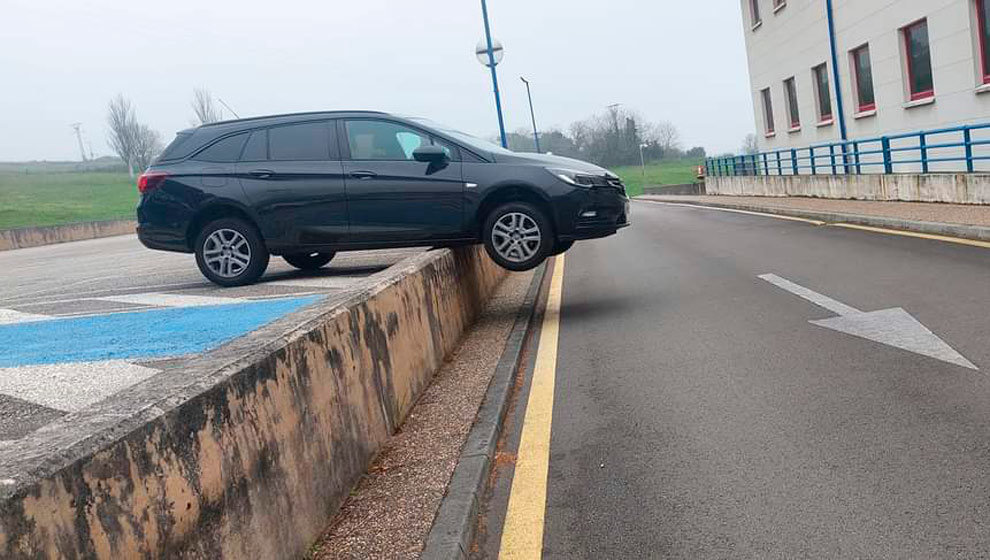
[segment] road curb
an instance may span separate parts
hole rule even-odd
[[[516,373],[521,363],[523,346],[537,316],[537,299],[549,266],[545,263],[534,277],[516,318],[478,414],[465,442],[421,555],[421,560],[461,560],[467,558],[474,535],[477,515],[502,427]]]
[[[935,222],[919,221],[868,215],[807,210],[739,203],[703,202],[686,200],[682,201],[641,197],[637,197],[638,200],[649,202],[661,202],[756,212],[816,220],[832,224],[841,223],[891,229],[961,238],[980,241],[990,241],[990,227]]]
[[[80,222],[50,226],[41,226],[6,229],[0,230],[0,251],[4,251],[49,245],[68,242],[134,234],[138,223],[133,220],[110,220],[106,221]]]

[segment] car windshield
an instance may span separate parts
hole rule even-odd
[[[467,146],[476,150],[496,153],[511,154],[512,152],[493,142],[488,141],[470,134],[456,130],[450,127],[422,117],[410,117],[409,120],[422,124],[445,134]]]

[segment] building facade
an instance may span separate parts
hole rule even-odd
[[[844,140],[853,140],[990,122],[990,6],[989,0],[771,0],[741,0],[759,150],[769,152]],[[990,130],[972,132],[976,136],[990,141]],[[977,152],[990,154],[990,146],[979,146]],[[983,160],[980,169],[990,168],[990,161]]]

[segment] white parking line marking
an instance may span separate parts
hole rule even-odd
[[[367,277],[347,277],[335,276],[333,277],[319,277],[297,278],[265,282],[264,285],[269,286],[281,286],[334,289],[340,289],[349,287],[355,283]]]
[[[237,298],[216,297],[165,293],[146,293],[142,294],[130,294],[92,298],[94,300],[144,305],[160,307],[191,307],[243,303],[248,300]]]
[[[35,365],[7,368],[0,368],[0,393],[66,412],[75,412],[104,399],[156,374],[159,370],[136,365],[123,361],[108,361]]]
[[[49,316],[25,313],[10,309],[0,309],[0,325],[5,325],[36,321],[52,319]]]

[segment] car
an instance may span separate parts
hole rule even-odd
[[[139,179],[138,238],[150,249],[194,253],[202,275],[220,286],[238,286],[257,282],[275,254],[297,269],[317,270],[341,251],[426,246],[439,247],[483,243],[493,262],[512,271],[532,270],[550,256],[567,251],[575,241],[610,236],[629,224],[629,201],[622,181],[613,173],[589,163],[551,155],[512,152],[487,141],[428,121],[369,111],[331,111],[248,118],[208,124],[180,132]]]

